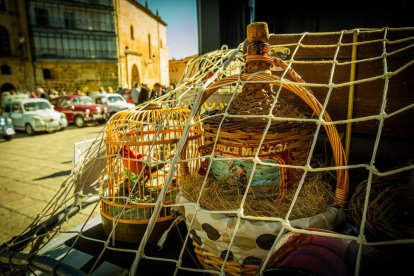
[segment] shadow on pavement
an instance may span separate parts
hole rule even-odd
[[[34,181],[46,179],[51,178],[57,177],[70,175],[71,171],[72,170],[64,170],[66,171],[62,171],[58,172],[45,176],[33,179]]]

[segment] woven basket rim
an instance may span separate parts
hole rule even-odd
[[[304,86],[282,82],[278,76],[263,73],[253,74],[243,73],[225,77],[210,84],[203,92],[202,98],[198,107],[199,109],[205,101],[223,85],[241,81],[260,81],[264,82],[285,88],[303,100],[313,111],[318,117],[321,116],[324,121],[330,122],[332,121],[329,115],[311,91],[310,91]],[[323,126],[328,136],[329,141],[331,145],[334,158],[337,167],[341,167],[337,171],[337,180],[335,192],[335,201],[339,206],[344,206],[348,196],[349,182],[348,170],[345,166],[347,165],[347,159],[344,148],[342,144],[341,139],[335,125],[331,124],[324,124]],[[269,62],[278,65],[281,61],[275,58],[269,58]]]

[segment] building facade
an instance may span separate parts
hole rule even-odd
[[[181,82],[184,73],[187,65],[191,60],[198,57],[198,55],[194,55],[181,59],[177,60],[173,59],[169,61],[169,78],[170,84],[175,84],[175,85]]]
[[[32,60],[28,41],[29,39],[28,30],[26,20],[25,5],[25,1],[12,1],[0,0],[0,91],[21,90],[31,86],[34,82],[33,69],[31,63]]]
[[[78,89],[85,93],[98,90],[100,87],[116,89],[121,86],[132,87],[136,81],[150,85],[156,82],[169,83],[168,68],[168,51],[166,37],[166,25],[158,15],[154,14],[146,7],[132,0],[0,0],[0,92],[12,90],[21,91],[32,91],[37,87],[41,87],[71,93]]]
[[[136,83],[142,83],[151,87],[157,82],[165,85],[169,85],[168,55],[166,23],[162,21],[157,11],[155,15],[146,5],[144,6],[133,0],[121,0],[115,2],[118,40],[119,74],[119,79],[121,84],[130,88]]]
[[[29,0],[27,4],[27,15],[32,53],[35,84],[40,87],[53,88],[59,91],[74,92],[77,88],[86,92],[90,90],[96,90],[101,86],[117,86],[117,63],[116,38],[114,19],[114,8],[112,0],[83,1],[79,0],[52,1],[36,0]]]

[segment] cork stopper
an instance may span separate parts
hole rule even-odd
[[[256,23],[252,23],[247,26],[247,40],[250,42],[268,42],[269,38],[269,35],[268,26],[266,22],[254,22]]]

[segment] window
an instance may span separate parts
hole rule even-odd
[[[119,102],[123,102],[124,101],[122,97],[117,95],[118,96],[114,96],[108,97],[108,101],[111,103]]]
[[[64,98],[60,98],[57,103],[59,107],[68,107],[70,104],[68,100],[69,99]]]
[[[16,89],[12,84],[8,83],[3,83],[5,84],[1,85],[0,90],[0,92],[11,91],[13,90],[16,91]]]
[[[10,66],[9,66],[5,64],[4,64],[2,65],[1,66],[1,74],[4,75],[11,75],[11,71]]]
[[[14,114],[15,113],[22,113],[22,109],[20,105],[21,104],[15,103],[14,102],[12,109]]]
[[[115,38],[111,36],[106,36],[90,34],[86,35],[72,34],[52,32],[35,32],[33,36],[34,45],[36,57],[45,58],[55,58],[59,57],[66,58],[80,58],[82,59],[99,58],[107,59],[112,58],[116,58],[116,50],[115,52],[116,43]]]
[[[152,35],[148,34],[148,46],[149,54],[149,58],[150,60],[152,56],[151,47],[151,36]]]
[[[0,0],[0,10],[2,11],[6,11],[6,6],[5,2],[7,1],[3,0]]]
[[[51,109],[51,107],[49,103],[48,102],[38,101],[36,102],[29,102],[24,104],[24,110],[27,111],[45,110]]]
[[[45,80],[48,79],[53,79],[53,74],[52,70],[48,69],[43,69],[43,77]]]
[[[130,29],[130,34],[131,40],[134,40],[134,28],[131,24]]]
[[[10,47],[9,34],[7,30],[4,27],[0,26],[0,56],[11,56],[11,51]]]
[[[74,28],[76,27],[75,20],[75,16],[73,11],[65,11],[64,14],[64,23],[66,28]]]
[[[5,112],[8,113],[12,112],[11,111],[11,104],[9,103],[7,104],[6,104],[5,108]]]
[[[36,22],[38,26],[49,26],[49,21],[48,10],[45,8],[35,8],[35,14]]]

